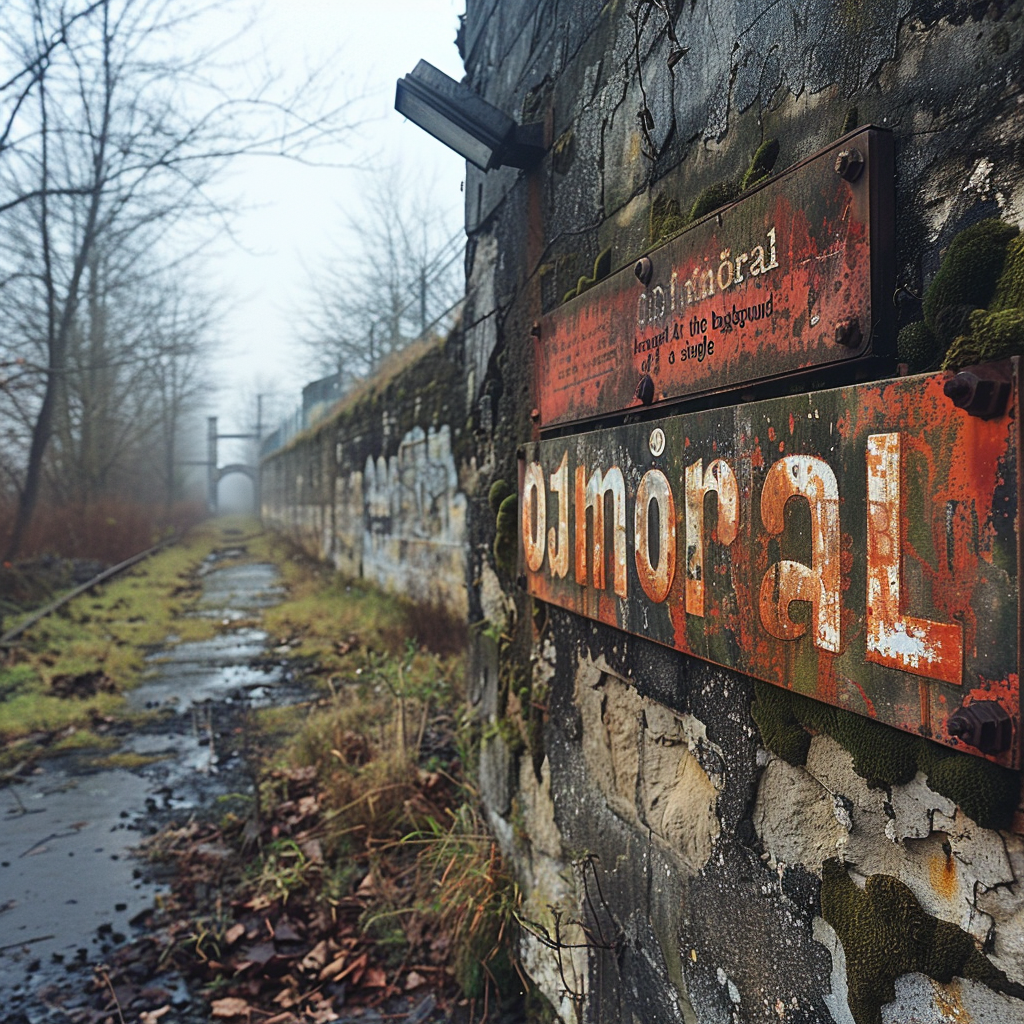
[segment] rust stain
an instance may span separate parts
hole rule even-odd
[[[956,864],[955,859],[950,852],[942,852],[930,858],[929,863],[929,876],[932,889],[946,900],[952,900],[958,894],[958,884]]]

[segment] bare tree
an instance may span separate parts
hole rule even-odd
[[[316,107],[316,81],[284,94],[271,76],[260,80],[244,98],[230,95],[218,83],[216,69],[223,65],[219,42],[183,52],[182,39],[193,39],[196,20],[218,5],[192,0],[101,0],[72,9],[66,0],[4,0],[4,48],[23,68],[0,87],[3,131],[0,141],[0,336],[0,363],[18,355],[35,368],[38,386],[21,394],[21,405],[8,411],[10,420],[32,423],[23,472],[18,477],[18,510],[5,557],[16,553],[39,497],[46,455],[68,387],[71,353],[89,350],[92,363],[112,338],[102,319],[111,313],[100,301],[101,286],[146,255],[146,265],[161,275],[223,228],[229,213],[211,187],[232,156],[265,153],[305,159],[320,145],[335,141],[348,124],[346,107]]]
[[[303,314],[303,340],[309,353],[311,370],[325,375],[338,372],[346,384],[371,375],[390,354],[399,350],[430,327],[442,330],[450,325],[453,311],[464,291],[462,264],[464,237],[453,210],[440,209],[432,200],[430,187],[392,171],[374,176],[359,211],[346,215],[346,227],[352,241],[334,261],[310,274],[309,303]]]

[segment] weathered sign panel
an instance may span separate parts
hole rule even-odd
[[[521,560],[531,595],[699,657],[1014,767],[1020,765],[1018,473],[1019,427],[1016,360],[1005,364],[1005,411],[985,420],[954,406],[943,390],[948,374],[926,375],[746,404],[527,444],[521,487]]]
[[[861,358],[876,349],[882,320],[892,308],[892,171],[891,136],[879,129],[864,129],[789,170],[665,244],[636,266],[624,268],[548,315],[540,324],[537,348],[539,414],[542,427],[574,421],[653,402],[701,394]]]

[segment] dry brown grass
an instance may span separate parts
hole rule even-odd
[[[200,502],[180,502],[168,509],[163,505],[110,498],[98,500],[87,505],[42,505],[38,507],[21,546],[19,559],[29,559],[43,555],[54,555],[66,558],[94,559],[111,565],[150,547],[170,532],[182,533],[206,517],[206,507]],[[6,547],[14,521],[16,509],[13,502],[0,502],[0,546]]]

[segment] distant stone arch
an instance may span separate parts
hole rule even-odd
[[[237,463],[228,465],[217,469],[216,481],[218,484],[227,476],[236,473],[240,473],[247,476],[255,486],[257,479],[258,471],[256,467],[244,464]]]

